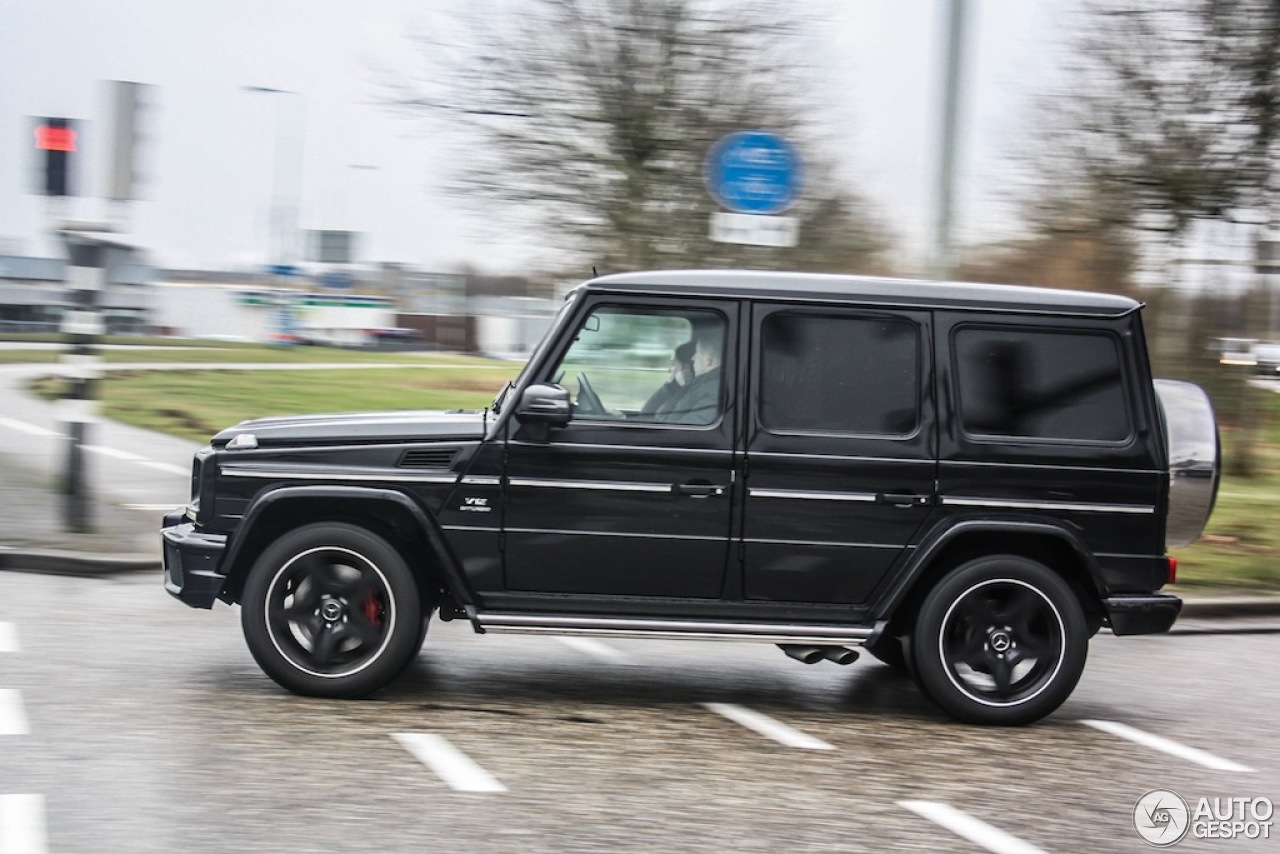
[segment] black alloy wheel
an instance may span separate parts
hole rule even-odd
[[[363,697],[385,686],[407,666],[422,644],[426,619],[413,575],[399,552],[385,540],[364,528],[344,523],[323,523],[305,526],[286,533],[264,551],[249,574],[242,602],[242,625],[249,649],[264,671],[281,686],[304,695],[343,698]]]
[[[924,692],[942,708],[964,722],[991,725],[1022,725],[1047,716],[1064,702],[1077,684],[1086,660],[1089,631],[1080,602],[1066,581],[1043,564],[1020,556],[1004,555],[981,558],[963,565],[942,580],[925,598],[915,629],[913,649],[917,680]]]

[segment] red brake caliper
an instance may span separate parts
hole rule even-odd
[[[381,621],[382,609],[381,604],[373,591],[371,590],[362,606],[362,611],[365,616],[374,627],[381,627]]]

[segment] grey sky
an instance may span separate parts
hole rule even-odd
[[[268,212],[273,183],[281,174],[290,193],[301,178],[303,228],[350,228],[371,233],[363,254],[367,260],[407,262],[440,269],[469,261],[494,270],[519,271],[532,250],[491,216],[489,224],[459,214],[456,203],[434,191],[447,166],[448,148],[370,103],[375,91],[369,58],[406,68],[414,57],[405,36],[413,26],[429,26],[451,0],[0,0],[0,247],[33,253],[48,251],[46,201],[29,193],[35,182],[30,115],[64,116],[88,120],[82,135],[81,190],[94,195],[105,183],[103,141],[108,125],[104,79],[155,83],[153,108],[146,117],[145,200],[130,206],[129,229],[160,265],[247,266],[268,256]],[[928,233],[934,166],[933,137],[941,0],[844,0],[824,37],[832,64],[831,118],[847,173],[872,195],[914,252],[922,255]],[[994,234],[1009,224],[992,202],[1002,183],[1001,160],[1018,132],[1033,85],[1048,72],[1070,1],[974,0],[970,79],[960,203],[967,236]],[[305,125],[301,170],[275,170],[278,119],[292,153],[297,129]],[[71,216],[102,219],[108,210],[93,196],[72,200]],[[293,90],[297,96],[246,93],[244,85]]]

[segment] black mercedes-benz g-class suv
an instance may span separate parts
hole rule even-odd
[[[856,659],[856,646],[912,673],[923,692],[957,719],[1016,725],[1042,718],[1066,700],[1082,674],[1089,638],[1104,625],[1117,635],[1166,632],[1179,614],[1180,599],[1157,591],[1174,577],[1166,549],[1197,539],[1214,504],[1219,470],[1217,430],[1207,399],[1197,386],[1152,380],[1138,302],[1116,296],[1042,289],[755,272],[624,273],[594,279],[576,287],[522,371],[485,411],[372,413],[259,419],[224,430],[194,457],[191,502],[163,520],[165,585],[191,607],[239,602],[248,646],[266,674],[293,692],[355,698],[384,687],[417,655],[431,615],[469,621],[476,632],[528,632],[768,641],[805,662]]]

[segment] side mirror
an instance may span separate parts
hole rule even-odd
[[[550,427],[563,427],[569,424],[572,411],[569,391],[562,386],[548,383],[537,383],[525,388],[514,414],[524,424],[538,424]]]

